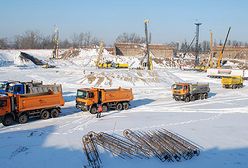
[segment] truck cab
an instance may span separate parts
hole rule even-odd
[[[9,121],[5,119],[7,118],[6,117],[9,112],[9,115],[11,111],[10,98],[8,96],[4,95],[0,95],[0,124],[1,122],[5,125],[9,125],[8,124]],[[12,118],[11,116],[10,119]],[[5,122],[7,121],[7,123]]]
[[[14,90],[13,86],[22,84],[19,82],[21,81],[3,81],[1,82],[0,83],[0,94],[6,94],[8,92],[15,93],[13,94],[17,93],[19,92],[14,92]],[[21,88],[16,88],[16,91],[20,89]],[[22,94],[24,93],[20,93],[18,94]]]
[[[93,102],[97,102],[97,89],[93,89],[83,88],[84,89],[79,89],[77,90],[76,101],[76,108],[80,109],[84,111],[88,111],[91,105],[95,103]]]
[[[15,94],[25,94],[25,88],[24,84],[20,83],[13,83],[9,85],[9,90],[7,92]]]
[[[187,95],[185,94],[189,93],[189,88],[190,88],[188,83],[177,83],[173,85],[172,86],[173,97],[175,95]]]

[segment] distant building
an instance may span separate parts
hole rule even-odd
[[[248,47],[240,46],[236,47],[230,46],[226,46],[223,54],[223,59],[227,58],[232,59],[244,59],[248,60]],[[222,49],[222,46],[215,46],[217,47],[213,47],[213,53],[214,53],[216,58],[218,58],[219,54]]]
[[[114,55],[127,56],[144,56],[145,50],[146,49],[144,44],[132,43],[115,43],[114,48]],[[153,54],[155,57],[162,58],[172,58],[174,53],[175,48],[167,45],[161,44],[150,44],[149,46],[150,50]]]

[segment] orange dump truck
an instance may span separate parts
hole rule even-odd
[[[117,89],[110,89],[90,88],[85,88],[79,89],[77,90],[76,107],[84,111],[89,111],[93,114],[97,113],[97,105],[100,104],[102,105],[102,109],[104,113],[110,109],[122,110],[122,109],[126,110],[128,109],[130,104],[129,103],[133,98],[132,89],[125,89],[120,87]]]
[[[28,122],[29,118],[38,117],[42,119],[47,119],[51,117],[55,118],[59,116],[60,110],[60,106],[64,106],[64,100],[62,94],[62,92],[55,92],[51,91],[47,92],[34,94],[14,95],[13,94],[1,95],[0,98],[0,119],[4,126],[12,125],[15,119],[17,121],[20,123],[24,123]]]

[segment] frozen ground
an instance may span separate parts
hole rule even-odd
[[[32,54],[57,66],[57,68],[51,69],[45,69],[33,65],[29,63],[20,62],[17,51],[0,51],[0,80],[41,80],[45,83],[61,83],[63,86],[63,92],[66,103],[62,111],[62,115],[58,118],[46,120],[36,120],[22,125],[18,124],[8,127],[0,126],[0,158],[1,168],[31,168],[36,167],[40,168],[49,167],[81,167],[87,164],[82,148],[81,138],[89,131],[103,131],[108,133],[121,134],[124,129],[145,130],[160,128],[165,128],[181,135],[201,146],[202,152],[199,156],[187,161],[178,162],[172,163],[162,162],[157,159],[129,159],[125,160],[114,157],[105,151],[101,151],[101,158],[103,163],[103,167],[110,168],[135,168],[139,167],[148,168],[152,167],[161,168],[167,166],[181,168],[217,167],[234,168],[248,168],[248,94],[248,86],[238,90],[229,90],[221,88],[219,79],[211,79],[207,78],[205,73],[162,68],[160,67],[151,72],[134,70],[99,70],[92,66],[93,64],[89,58],[94,58],[94,51],[80,55],[78,59],[70,60],[60,60],[54,61],[48,60],[49,51],[28,51]],[[76,89],[87,86],[108,87],[116,87],[121,86],[133,88],[135,99],[131,104],[131,109],[126,111],[117,112],[113,111],[103,114],[103,118],[99,119],[87,112],[81,112],[75,108],[75,97]],[[176,102],[172,99],[170,89],[171,83],[180,81],[189,81],[210,82],[211,92],[209,99],[187,103],[181,102]],[[137,64],[137,60],[134,60],[134,64]]]

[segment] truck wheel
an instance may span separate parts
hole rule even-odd
[[[48,119],[50,116],[49,111],[45,110],[44,109],[41,113],[40,118],[46,120],[44,119]]]
[[[129,105],[126,101],[124,104],[123,102],[123,108],[124,110],[128,110],[129,109]]]
[[[199,96],[202,101],[205,97],[204,94],[200,94]]]
[[[14,121],[13,116],[9,115],[6,115],[3,120],[2,124],[5,126],[9,126],[13,124]]]
[[[236,89],[236,86],[234,85],[232,85],[232,89]]]
[[[209,98],[208,97],[208,93],[205,93],[204,96],[205,99]]]
[[[116,106],[116,110],[121,111],[122,109],[122,104],[120,103],[119,102]]]
[[[57,109],[52,109],[51,112],[51,117],[53,118],[57,118],[59,115],[59,110]]]
[[[105,112],[109,111],[108,110],[108,109],[107,105],[103,105],[102,107],[102,111]]]
[[[90,113],[92,114],[96,114],[97,112],[97,107],[93,106],[92,108],[91,106]]]
[[[28,118],[27,114],[23,114],[18,117],[18,122],[21,124],[23,124],[28,122]]]
[[[195,101],[195,96],[193,94],[190,98],[190,101]]]
[[[190,97],[188,96],[186,97],[185,98],[185,102],[190,102]]]

